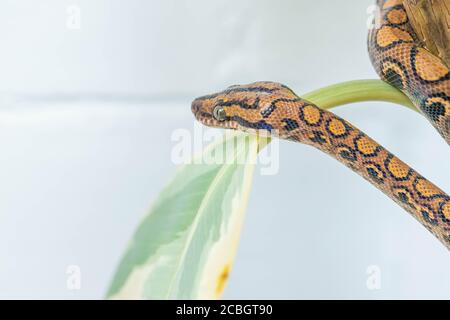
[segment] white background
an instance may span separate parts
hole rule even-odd
[[[300,94],[340,81],[377,77],[370,64],[366,49],[366,10],[373,0],[284,0],[280,1],[232,0],[124,1],[0,0],[0,298],[102,298],[128,240],[160,189],[172,175],[175,167],[170,158],[172,131],[178,128],[193,129],[190,101],[198,95],[212,92],[232,84],[263,80],[282,81]],[[436,239],[391,200],[341,164],[312,148],[295,143],[281,142],[280,171],[274,176],[256,175],[239,252],[223,298],[450,298],[450,254]],[[450,149],[423,117],[402,107],[383,103],[364,103],[339,108],[334,111],[355,124],[445,190],[450,191]],[[69,291],[66,286],[66,268],[70,265],[79,265],[82,273],[81,290]],[[374,265],[381,269],[381,289],[367,289],[367,268]],[[68,9],[73,4],[81,10],[81,29],[68,28]]]

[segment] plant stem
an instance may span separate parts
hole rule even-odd
[[[390,102],[402,105],[416,111],[417,110],[407,96],[405,96],[402,92],[388,84],[380,80],[354,80],[329,86],[301,95],[301,97],[318,105],[320,108],[327,109],[338,106],[351,103],[369,101],[379,101]]]

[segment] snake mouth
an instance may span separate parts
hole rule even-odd
[[[201,112],[196,112],[198,113],[194,113],[195,118],[201,123],[206,126],[214,128],[229,129],[239,129],[239,125],[234,121],[231,120],[221,121],[216,120],[212,115],[207,113]],[[245,127],[240,129],[245,130]]]

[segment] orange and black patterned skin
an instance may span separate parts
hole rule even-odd
[[[426,116],[447,142],[450,144],[450,74],[449,67],[440,58],[435,56],[425,48],[422,45],[410,24],[402,0],[378,0],[377,4],[381,11],[381,20],[378,27],[373,29],[369,32],[368,45],[369,53],[372,63],[380,77],[385,81],[399,89],[408,96],[417,108]]]
[[[207,126],[252,132],[261,131],[280,138],[307,144],[327,153],[341,162],[363,177],[399,204],[437,237],[446,247],[450,250],[450,197],[440,189],[354,126],[330,112],[326,111],[299,97],[286,86],[271,82],[258,82],[247,85],[232,86],[221,92],[198,98],[194,100],[191,107],[196,119]]]

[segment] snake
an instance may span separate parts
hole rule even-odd
[[[441,59],[429,51],[415,32],[410,22],[402,0],[378,0],[377,4],[380,14],[374,25],[379,24],[378,28],[370,28],[368,39],[368,49],[371,62],[381,79],[402,91],[431,123],[438,131],[448,144],[450,144],[450,74],[448,65]]]
[[[250,84],[231,86],[222,91],[196,98],[191,105],[191,110],[198,121],[209,127],[237,130],[254,134],[262,134],[305,144],[314,147],[336,159],[361,176],[384,193],[408,212],[450,251],[450,196],[434,184],[359,129],[347,121],[332,113],[299,96],[287,86],[276,82],[261,81]],[[408,21],[406,12],[400,0],[382,0],[378,2],[382,9],[382,22],[380,28],[369,32],[368,48],[372,63],[382,79],[405,93],[417,108],[428,118],[448,143],[450,135],[449,119],[450,115],[449,96],[449,70],[440,59],[421,46]]]

